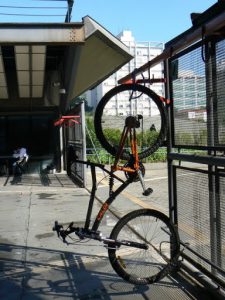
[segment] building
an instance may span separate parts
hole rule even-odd
[[[176,115],[186,115],[188,119],[201,119],[205,121],[207,117],[206,114],[206,84],[204,76],[198,76],[193,74],[189,76],[185,75],[181,76],[173,81],[173,103]]]
[[[131,31],[123,31],[118,35],[118,39],[124,43],[128,48],[130,53],[134,58],[116,72],[114,73],[94,89],[88,92],[86,96],[87,101],[89,106],[96,107],[103,95],[117,85],[118,80],[134,70],[160,54],[163,51],[164,45],[162,42],[136,42],[133,36]],[[125,103],[121,103],[118,98],[117,104],[113,107],[109,113],[111,115],[119,114],[121,115],[125,115],[129,114],[129,105]],[[146,115],[154,114],[154,107],[151,107],[151,103],[147,100],[142,99],[141,104],[140,102],[141,107],[137,108],[141,114]],[[163,64],[159,64],[151,69],[150,78],[163,78]],[[164,87],[163,83],[155,83],[149,87],[158,94],[162,96],[164,95]],[[149,78],[149,74],[150,73],[146,72],[143,74],[145,78]]]

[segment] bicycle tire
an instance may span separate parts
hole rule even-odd
[[[159,115],[154,117],[156,120],[158,117],[159,128],[156,133],[157,135],[151,144],[147,144],[146,149],[138,151],[139,159],[145,158],[149,156],[157,150],[163,143],[166,137],[167,127],[167,119],[165,107],[160,98],[155,92],[148,88],[142,85],[136,84],[123,84],[113,88],[102,97],[96,108],[94,120],[95,131],[98,139],[103,148],[107,150],[111,155],[115,156],[117,152],[119,141],[110,141],[106,134],[108,129],[114,125],[121,129],[123,128],[117,120],[123,120],[123,127],[125,123],[124,120],[127,115],[120,116],[118,112],[115,116],[109,116],[103,112],[107,111],[107,106],[111,102],[115,101],[114,97],[122,97],[123,93],[139,93],[145,97],[145,100],[140,100],[138,96],[133,98],[129,103],[130,107],[130,114],[138,114],[131,111],[133,106],[138,105],[138,100],[141,105],[148,102],[149,108],[154,106]],[[150,130],[151,119],[148,114],[145,119],[146,120],[146,132],[150,133],[147,130]],[[130,151],[126,152],[124,151],[121,155],[121,159],[125,159],[128,160],[130,156]],[[105,124],[108,117],[111,118],[113,122],[106,125]],[[143,109],[143,120],[144,111],[144,107]],[[133,101],[134,105],[130,102]],[[106,126],[105,130],[104,126]]]
[[[132,242],[145,242],[150,247],[147,250],[134,248],[127,246],[121,245],[117,248],[112,247],[108,249],[109,260],[116,273],[125,280],[133,284],[141,285],[150,284],[157,282],[170,273],[176,265],[180,251],[180,246],[179,237],[176,229],[172,224],[167,216],[157,210],[147,209],[140,209],[129,213],[120,219],[111,232],[110,238],[114,240],[124,240]]]

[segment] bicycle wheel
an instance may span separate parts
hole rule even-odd
[[[178,234],[176,230],[169,220],[169,218],[159,211],[147,209],[141,209],[131,212],[120,219],[113,229],[110,238],[119,241],[125,241],[142,243],[145,242],[149,249],[141,249],[123,245],[114,248],[112,247],[108,249],[109,260],[116,273],[125,280],[134,284],[150,284],[158,281],[171,272],[176,264],[179,254],[179,249],[180,247]]]
[[[96,135],[101,144],[111,155],[115,156],[117,151],[122,131],[124,127],[126,118],[129,116],[134,116],[139,118],[140,126],[136,130],[138,145],[138,154],[140,159],[147,157],[156,151],[162,144],[166,137],[167,125],[167,121],[165,108],[159,96],[147,87],[137,84],[124,84],[117,86],[104,95],[97,106],[95,113],[94,123]],[[125,145],[126,149],[121,156],[122,159],[129,159],[131,151],[129,144],[131,142],[127,141]]]

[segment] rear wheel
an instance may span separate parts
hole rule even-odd
[[[119,276],[131,283],[136,284],[150,284],[158,281],[170,273],[176,264],[179,254],[179,249],[180,247],[178,234],[175,228],[170,222],[168,217],[159,211],[147,209],[141,209],[132,212],[120,219],[113,229],[110,238],[119,241],[129,241],[135,243],[145,243],[148,249],[140,249],[136,247],[132,247],[124,244],[114,248],[109,248],[108,252],[110,261],[112,266]]]
[[[167,121],[165,108],[159,96],[147,87],[137,84],[122,84],[109,91],[100,101],[96,109],[94,122],[96,135],[101,144],[111,155],[115,156],[117,152],[122,131],[124,127],[126,119],[131,116],[135,117],[141,125],[135,128],[136,130],[138,145],[138,151],[139,159],[147,157],[156,151],[161,146],[165,139],[167,130]],[[125,144],[126,150],[122,153],[121,158],[128,160],[131,152],[129,139]]]

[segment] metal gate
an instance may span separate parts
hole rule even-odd
[[[86,149],[85,126],[85,117],[84,102],[81,102],[74,107],[69,113],[69,115],[74,115],[79,116],[78,120],[79,124],[75,123],[70,123],[72,124],[63,128],[64,132],[64,147],[65,149],[64,164],[66,167],[67,172],[69,176],[83,188],[86,184],[85,169],[84,164],[74,163],[75,158],[86,161]]]
[[[170,201],[170,216],[177,225],[184,249],[182,256],[194,266],[198,268],[220,286],[225,287],[225,40],[213,37],[205,42],[200,42],[190,47],[169,59],[168,71],[170,80],[169,84],[170,96],[172,100],[170,111],[170,131],[168,151]]]

